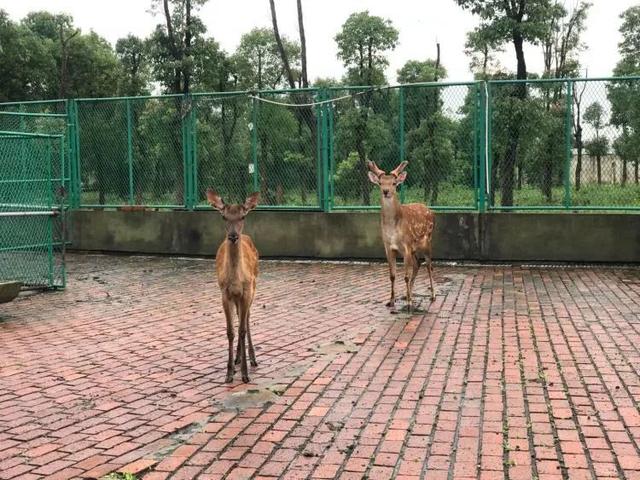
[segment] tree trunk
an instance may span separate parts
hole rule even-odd
[[[519,141],[521,126],[521,115],[519,112],[511,123],[509,131],[509,139],[505,156],[501,164],[501,206],[513,206],[514,175],[514,168],[517,163],[517,152]],[[517,59],[517,79],[524,80],[527,76],[526,65],[523,48],[523,36],[518,32],[514,32],[513,37],[513,42]],[[526,99],[526,85],[518,83],[515,87],[513,95],[517,102]]]
[[[583,155],[582,130],[581,124],[578,124],[575,135],[576,144],[577,152],[577,160],[575,174],[575,185],[576,191],[579,191],[581,186],[582,157]]]
[[[430,204],[432,205],[436,205],[439,191],[439,186],[438,182],[435,182],[432,191],[431,200]]]
[[[637,158],[634,163],[635,169],[635,183],[638,184],[639,184],[639,161]]]
[[[301,75],[302,87],[307,89],[308,85],[307,62],[306,38],[305,34],[303,16],[302,5],[301,0],[297,0],[297,4],[298,22],[299,32],[301,51],[301,66],[302,70]]]
[[[624,188],[625,187],[628,179],[628,169],[626,160],[622,159],[622,173],[621,184]]]
[[[601,156],[598,154],[597,156],[596,154],[597,172],[597,181],[598,185],[601,185],[602,181],[601,170]]]
[[[517,188],[518,190],[522,190],[523,184],[523,177],[522,166],[519,164],[517,167]]]

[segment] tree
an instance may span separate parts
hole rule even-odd
[[[457,4],[479,16],[481,21],[480,26],[476,29],[476,33],[485,43],[492,42],[496,45],[502,45],[508,42],[513,44],[516,60],[516,79],[524,81],[527,77],[527,70],[524,52],[524,42],[538,44],[548,31],[548,18],[553,15],[554,5],[551,0],[455,0]],[[520,140],[523,117],[519,116],[512,119],[510,123],[509,144],[504,157],[499,163],[501,183],[502,206],[513,206],[514,172],[517,161],[518,144]],[[521,83],[514,86],[511,93],[515,100],[524,102],[527,95],[526,85]],[[515,112],[523,112],[518,107]]]
[[[389,64],[385,54],[390,50],[394,50],[398,41],[398,32],[393,26],[390,20],[371,15],[367,11],[352,14],[343,25],[341,30],[335,37],[338,48],[338,58],[342,60],[348,70],[347,79],[351,84],[362,85],[378,85],[384,83],[384,68]]]
[[[48,46],[35,34],[23,24],[18,24],[10,20],[6,12],[0,9],[0,101],[7,101],[30,100],[49,98],[50,79],[46,76],[47,72],[56,71],[56,64],[50,53]]]
[[[63,14],[55,15],[45,11],[30,13],[23,21],[26,27],[44,39],[47,39],[55,43],[59,77],[58,78],[58,98],[65,98],[67,95],[69,67],[70,43],[76,36],[80,34],[80,30],[74,27],[72,17]]]
[[[152,0],[153,12],[161,8],[164,18],[164,24],[157,25],[149,40],[150,50],[154,73],[157,80],[164,86],[168,93],[179,93],[188,94],[190,90],[193,70],[193,49],[194,41],[205,33],[206,29],[200,20],[195,14],[198,8],[205,4],[208,0]]]
[[[273,89],[286,87],[286,69],[281,58],[275,36],[270,29],[262,28],[255,28],[242,36],[238,48],[235,54],[235,59],[242,87],[249,89]],[[299,63],[300,49],[298,45],[285,38],[281,39],[289,61],[293,61],[294,69]],[[288,68],[291,69],[291,63]]]
[[[476,78],[485,79],[491,74],[499,72],[501,68],[497,55],[504,51],[499,42],[484,29],[475,29],[467,34],[467,40],[465,44],[465,54],[471,58],[470,69]]]
[[[628,162],[634,162],[634,183],[639,184],[640,142],[640,82],[630,80],[611,81],[607,87],[607,97],[611,104],[611,124],[621,129],[621,134],[614,142],[614,148],[623,163],[623,178],[626,182]],[[623,20],[620,30],[623,40],[619,43],[620,59],[614,70],[614,75],[619,77],[635,75],[640,75],[640,6],[634,6],[623,12],[620,16]]]
[[[582,121],[582,104],[583,96],[588,82],[583,82],[581,89],[574,82],[573,95],[574,114],[573,117],[573,130],[574,144],[577,151],[577,155],[575,173],[575,180],[574,180],[576,191],[579,191],[581,187],[582,160],[584,147]]]
[[[386,53],[396,47],[398,39],[398,32],[393,26],[390,20],[370,15],[368,11],[353,13],[343,25],[341,30],[335,37],[338,47],[338,57],[347,69],[346,83],[354,85],[380,85],[385,82],[384,69],[388,64]],[[364,205],[369,205],[371,187],[367,177],[367,149],[365,144],[367,136],[367,125],[373,98],[371,92],[366,92],[357,99],[354,96],[353,105],[354,109],[358,111],[357,120],[353,126],[354,130],[354,145],[359,158],[360,194]]]
[[[150,70],[143,40],[133,35],[129,35],[118,40],[115,47],[116,56],[119,62],[120,70],[120,75],[118,89],[118,94],[124,96],[129,96],[144,95],[149,93],[148,87],[150,80]]]
[[[598,184],[602,184],[601,165],[602,157],[606,155],[608,150],[608,139],[605,137],[601,137],[600,133],[606,122],[603,109],[600,103],[596,101],[587,107],[585,111],[584,118],[585,122],[591,125],[595,132],[595,136],[586,146],[590,156],[596,157],[597,167],[597,180]]]

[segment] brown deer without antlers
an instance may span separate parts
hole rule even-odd
[[[255,294],[258,271],[258,252],[249,236],[242,234],[245,216],[257,206],[259,192],[254,193],[247,198],[243,204],[237,204],[227,205],[217,193],[208,188],[207,198],[212,207],[221,212],[226,224],[226,233],[225,238],[217,250],[216,259],[216,267],[218,283],[222,293],[222,302],[226,320],[228,344],[228,358],[226,383],[232,382],[235,371],[233,349],[234,332],[233,312],[236,311],[239,319],[238,332],[238,340],[235,365],[240,363],[243,383],[249,382],[245,340],[245,335],[248,342],[249,355],[252,366],[257,366],[254,349],[250,332],[250,310]]]
[[[403,171],[409,162],[404,161],[388,174],[381,170],[374,162],[368,161],[369,170],[368,174],[371,182],[381,187],[381,217],[382,237],[389,266],[391,285],[391,296],[387,306],[391,307],[391,311],[395,313],[395,292],[394,287],[396,272],[396,254],[402,255],[405,268],[406,295],[409,312],[412,312],[412,293],[414,282],[420,266],[422,258],[426,258],[429,276],[431,295],[431,301],[435,301],[432,273],[432,234],[435,223],[435,217],[433,212],[423,204],[417,203],[401,205],[397,196],[397,187],[406,179],[407,173]]]

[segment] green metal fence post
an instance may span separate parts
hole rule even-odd
[[[47,216],[48,236],[48,269],[49,287],[54,287],[54,273],[53,250],[54,239],[53,236],[53,226],[54,216],[52,215]],[[47,150],[47,170],[49,190],[48,194],[48,208],[52,209],[54,205],[53,173],[52,170],[52,139],[46,139]]]
[[[319,103],[322,99],[322,91],[318,90],[314,98],[316,103],[315,107],[316,125],[316,154],[317,198],[318,206],[321,210],[323,205],[322,196],[324,181],[322,168],[321,129],[322,107]]]
[[[129,185],[129,205],[134,205],[134,197],[133,166],[133,159],[132,136],[132,123],[131,106],[131,102],[129,98],[127,98],[126,103],[127,129],[127,149]]]
[[[322,143],[322,160],[323,182],[323,203],[322,207],[323,211],[327,212],[330,210],[329,195],[329,166],[328,143],[328,105],[326,102],[322,107],[322,131],[321,135]],[[328,95],[326,91],[321,95],[324,100],[328,99]]]
[[[334,206],[335,194],[334,186],[335,166],[335,137],[334,112],[333,103],[327,102],[326,106],[328,126],[327,128],[328,150],[327,181],[328,211],[332,210]],[[325,101],[331,99],[331,94],[327,89]]]
[[[67,212],[64,197],[61,198],[60,213],[61,218],[60,239],[61,256],[60,271],[60,275],[62,276],[61,283],[61,287],[66,289],[66,279],[65,256],[67,243]],[[63,135],[60,139],[60,157],[62,176],[62,183],[64,186],[65,176],[65,170],[64,166],[65,162],[65,149],[67,143],[70,145],[70,141],[69,139],[66,143]],[[53,222],[53,217],[50,221]]]
[[[73,143],[73,156],[71,159],[71,182],[72,186],[71,203],[72,208],[79,208],[81,201],[82,184],[81,167],[81,153],[80,130],[78,107],[78,102],[75,100],[71,100],[70,106],[71,112],[71,122],[73,126],[73,136],[70,140],[70,143]]]
[[[197,104],[194,97],[192,97],[191,105],[190,118],[191,140],[191,145],[192,149],[191,153],[192,165],[192,191],[193,195],[192,200],[192,207],[197,206],[200,201],[199,195],[198,168],[197,130],[197,116],[196,112]]]
[[[192,164],[192,151],[191,142],[192,138],[191,133],[190,122],[191,114],[184,109],[191,108],[190,103],[191,99],[189,94],[184,94],[181,99],[182,138],[183,148],[183,173],[184,191],[183,195],[184,207],[191,210],[193,206]]]
[[[483,162],[485,165],[485,176],[486,194],[488,198],[485,203],[487,209],[494,207],[491,199],[492,197],[491,192],[494,187],[492,184],[492,168],[493,170],[492,161],[493,157],[492,146],[492,128],[493,108],[492,87],[492,83],[484,81],[485,97],[484,117],[483,121],[484,125],[484,143],[483,147],[485,158],[484,156]]]
[[[476,103],[476,143],[476,154],[477,168],[473,169],[478,171],[476,186],[477,190],[478,208],[480,212],[486,212],[486,190],[487,178],[486,159],[488,158],[487,145],[487,127],[486,123],[487,117],[487,108],[486,82],[477,82]]]
[[[251,135],[251,152],[253,168],[253,182],[254,192],[259,191],[259,182],[258,159],[257,149],[258,107],[258,101],[255,97],[252,100],[252,112]]]
[[[404,87],[400,86],[399,89],[399,113],[398,122],[399,136],[398,140],[399,144],[399,158],[401,164],[405,159],[405,121],[404,114],[405,106],[404,91]],[[401,183],[400,198],[401,203],[405,203],[406,189],[406,183]]]
[[[564,205],[567,209],[571,207],[571,168],[573,152],[572,147],[573,107],[573,81],[566,81],[566,107],[565,130],[565,146],[564,179]]]

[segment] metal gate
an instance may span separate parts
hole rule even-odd
[[[69,180],[66,160],[64,135],[0,131],[0,281],[18,281],[28,288],[63,288],[65,284],[65,271],[64,254],[66,239],[65,217],[66,205],[66,186]]]

